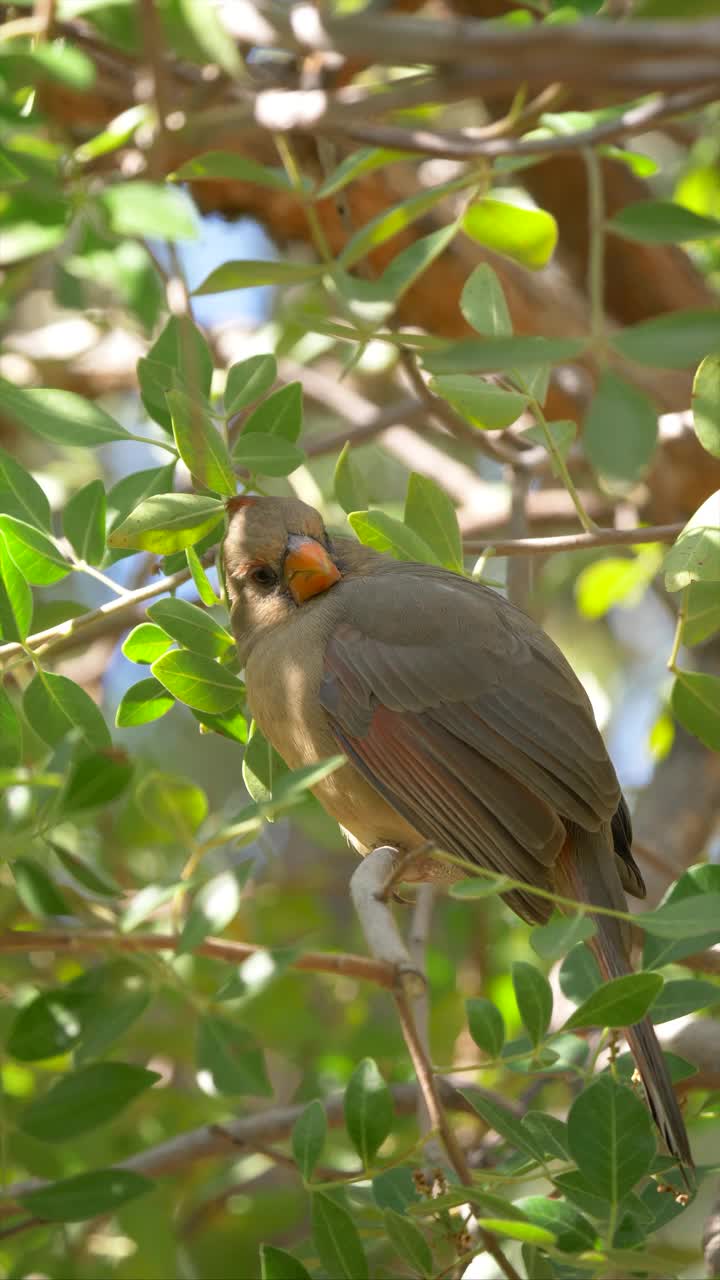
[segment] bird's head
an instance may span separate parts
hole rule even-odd
[[[287,621],[297,609],[329,589],[340,580],[342,575],[333,555],[332,547],[320,515],[313,508],[296,499],[238,497],[229,500],[227,506],[229,521],[223,552],[226,583],[230,600],[233,628],[240,644],[251,642],[257,633]]]

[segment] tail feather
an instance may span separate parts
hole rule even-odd
[[[626,1037],[643,1084],[650,1111],[669,1153],[678,1161],[684,1181],[690,1187],[693,1161],[685,1125],[671,1082],[668,1069],[651,1020],[646,1018],[626,1030]],[[612,846],[603,831],[592,833],[574,828],[569,836],[559,862],[574,898],[593,904],[625,911],[627,906],[611,850]],[[605,979],[621,977],[634,972],[629,961],[630,929],[624,922],[609,916],[592,916],[598,932],[591,942]]]

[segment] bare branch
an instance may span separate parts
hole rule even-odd
[[[631,529],[599,529],[595,532],[532,538],[525,538],[505,540],[478,540],[471,537],[466,539],[464,545],[468,552],[480,554],[489,550],[498,556],[539,555],[562,551],[571,551],[612,545],[627,546],[657,542],[673,542],[684,527],[682,523],[657,526],[643,526]]]

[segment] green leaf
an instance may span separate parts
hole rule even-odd
[[[550,464],[554,474],[560,476],[560,471],[552,452],[547,447],[546,429],[550,436],[554,447],[564,461],[567,457],[570,449],[577,436],[578,431],[577,424],[570,419],[545,422],[545,430],[538,423],[522,430],[521,439],[536,445],[540,444],[547,450],[550,457]],[[544,398],[544,394],[540,399],[540,404]]]
[[[660,915],[663,935],[654,936],[650,931],[646,931],[643,953],[644,968],[656,968],[712,946],[720,940],[717,917],[720,891],[720,868],[713,864],[704,863],[690,869],[671,887],[657,911]],[[678,939],[677,925],[681,931],[698,906],[701,929],[685,928]],[[707,920],[704,904],[708,897],[712,898],[711,911],[715,911],[714,918]],[[673,929],[673,937],[668,936]]]
[[[131,1102],[160,1078],[156,1072],[125,1063],[107,1062],[94,1064],[68,1074],[60,1079],[43,1095],[32,1102],[19,1117],[19,1126],[24,1132],[42,1141],[51,1142],[62,1142],[70,1140],[111,1120]]]
[[[547,924],[533,929],[530,935],[530,943],[533,949],[543,960],[552,961],[566,955],[576,944],[587,940],[595,934],[596,926],[588,916],[578,913],[569,917],[556,913]]]
[[[720,751],[720,677],[706,674],[677,670],[676,677],[671,694],[671,709],[678,721],[691,733],[712,750]]]
[[[627,975],[607,981],[576,1009],[564,1025],[565,1030],[594,1026],[605,1027],[626,1027],[638,1022],[643,1018],[663,987],[663,978],[657,973],[641,972]]]
[[[700,1009],[713,1006],[720,1003],[720,986],[709,981],[696,979],[668,980],[653,1004],[650,1015],[653,1023],[657,1025]]]
[[[225,712],[239,703],[244,694],[244,684],[228,670],[204,655],[183,650],[171,650],[153,663],[151,669],[152,673],[173,696],[190,707],[213,714]]]
[[[348,1133],[365,1167],[369,1166],[374,1156],[391,1131],[393,1118],[393,1102],[388,1088],[373,1058],[364,1058],[353,1071],[346,1089],[344,1103],[345,1122]]]
[[[641,476],[651,460],[657,440],[657,414],[650,399],[642,392],[614,373],[606,371],[601,376],[586,416],[583,433],[584,450],[593,467],[603,480],[609,483],[631,484]]]
[[[150,551],[167,554],[195,544],[220,525],[224,517],[224,504],[214,497],[183,493],[155,495],[147,498],[115,529],[108,539],[108,546],[117,548]]]
[[[567,1124],[554,1115],[536,1111],[529,1111],[522,1117],[522,1124],[531,1135],[533,1142],[540,1145],[546,1155],[550,1158],[568,1159]]]
[[[325,179],[315,193],[314,200],[321,200],[333,195],[358,178],[383,167],[411,158],[411,153],[381,148],[362,148],[345,157],[340,163]]]
[[[159,626],[152,623],[145,622],[137,625],[126,638],[122,646],[122,653],[131,661],[137,664],[149,664],[168,650],[172,644],[172,637]]]
[[[418,1205],[420,1200],[413,1177],[413,1171],[408,1165],[390,1168],[375,1176],[372,1181],[373,1197],[377,1207],[382,1210],[389,1208],[404,1214],[410,1205]]]
[[[696,373],[693,385],[692,402],[695,432],[702,446],[713,456],[720,458],[720,355],[709,355],[701,363]]]
[[[432,377],[429,382],[430,389],[446,400],[465,418],[474,426],[480,429],[492,430],[505,428],[517,420],[526,407],[526,397],[518,392],[505,390],[470,375],[456,374]]]
[[[533,965],[522,962],[515,962],[512,968],[512,979],[516,1000],[523,1024],[527,1030],[535,1048],[542,1042],[547,1032],[552,1014],[553,1002],[552,990],[545,976]]]
[[[237,457],[237,447],[247,434],[260,433],[283,437],[292,442],[297,441],[303,429],[303,407],[302,384],[296,381],[279,388],[258,405],[246,419],[242,433],[233,451],[233,455]]]
[[[487,197],[470,205],[463,218],[463,229],[471,238],[489,248],[510,258],[531,269],[536,270],[546,265],[552,256],[557,242],[558,228],[555,217],[543,210],[517,206]]]
[[[647,244],[673,244],[702,239],[720,237],[720,220],[702,216],[672,201],[640,200],[626,206],[613,216],[607,223],[607,229],[627,239]]]
[[[573,1102],[568,1117],[568,1138],[571,1155],[592,1190],[607,1202],[617,1204],[649,1170],[656,1153],[656,1143],[647,1109],[637,1096],[626,1086],[618,1083],[609,1075],[602,1075],[590,1084]]]
[[[98,965],[76,979],[72,985],[85,996],[80,1011],[82,1030],[80,1041],[74,1048],[74,1059],[76,1066],[104,1055],[143,1014],[150,1003],[150,993],[144,976],[141,971],[123,961],[117,961],[103,965]]]
[[[452,570],[462,572],[463,564],[462,539],[454,505],[448,494],[432,479],[413,473],[409,480],[404,512],[404,524],[418,534],[437,556],[441,564]]]
[[[288,192],[292,190],[291,185],[283,169],[279,167],[274,168],[260,164],[247,157],[231,151],[213,150],[201,154],[186,162],[171,176],[173,180],[180,182],[225,179],[252,183],[275,190]]]
[[[650,367],[681,369],[694,365],[720,346],[720,312],[716,308],[705,310],[685,310],[675,311],[628,327],[610,335],[610,344],[625,358]]]
[[[423,353],[423,364],[432,374],[479,373],[500,372],[529,366],[550,365],[572,361],[581,355],[586,344],[583,340],[569,339],[551,339],[533,336],[510,337],[498,336],[478,340],[473,338],[460,340],[448,345],[444,350]]]
[[[213,357],[203,335],[187,316],[173,317],[169,320],[145,358],[138,361],[138,376],[143,404],[150,416],[168,431],[173,430],[165,393],[174,389],[184,390],[194,401],[206,398],[210,395],[213,367]]]
[[[461,294],[460,305],[463,316],[471,327],[479,334],[489,337],[511,337],[513,332],[512,322],[502,286],[494,270],[487,263],[476,266],[466,281]]]
[[[239,260],[229,261],[214,270],[192,291],[194,296],[199,296],[262,286],[281,286],[302,283],[317,280],[324,270],[323,264],[307,263],[269,259],[267,260]]]
[[[687,599],[687,614],[682,635],[683,643],[690,646],[700,643],[720,628],[720,590],[715,582],[693,582],[689,587]]]
[[[234,711],[221,715],[211,715],[203,712],[193,711],[194,718],[208,731],[215,732],[233,741],[245,744],[248,738],[248,728],[247,721],[243,713],[239,711]]]
[[[277,785],[277,780],[289,772],[288,767],[261,732],[255,721],[252,720],[242,764],[242,777],[247,790],[253,800],[259,804],[270,803],[273,787]]]
[[[48,672],[38,672],[26,689],[23,698],[23,710],[26,718],[37,735],[50,747],[56,747],[72,729],[77,729],[89,745],[99,748],[110,747],[111,741],[109,732],[101,712],[86,692],[68,677]]]
[[[72,914],[70,907],[42,866],[28,858],[16,858],[12,864],[12,872],[18,896],[23,905],[30,914],[41,920],[48,916],[68,916]]]
[[[205,884],[194,898],[181,932],[176,948],[178,955],[187,954],[198,946],[211,932],[219,936],[235,916],[239,908],[241,895],[237,877],[230,871],[216,875]]]
[[[195,833],[207,816],[208,810],[208,798],[203,790],[185,778],[158,771],[152,771],[144,776],[137,789],[137,802],[144,816],[163,833],[166,841],[184,843]]]
[[[559,981],[562,992],[569,1000],[578,1005],[587,1000],[594,991],[601,986],[603,981],[596,958],[591,948],[583,943],[577,943],[562,962],[559,974]]]
[[[172,390],[167,392],[166,397],[171,416],[174,438],[181,457],[193,477],[205,487],[224,496],[232,496],[236,491],[236,482],[226,445],[205,409],[182,391]]]
[[[639,549],[639,553],[629,557],[609,556],[593,562],[580,572],[575,583],[575,592],[578,609],[582,616],[594,619],[604,615],[614,606],[631,606],[641,599],[658,570],[663,558],[659,548],[649,547]]]
[[[210,607],[220,602],[206,574],[199,557],[193,547],[187,547],[185,551],[186,561],[191,573],[192,579],[201,600],[206,606]]]
[[[158,601],[147,609],[148,616],[174,640],[195,652],[212,658],[223,656],[234,644],[233,637],[211,614],[182,599],[169,597]]]
[[[368,1280],[368,1266],[361,1238],[350,1214],[338,1203],[325,1194],[317,1192],[312,1195],[312,1234],[314,1244],[325,1272],[335,1280]]]
[[[697,581],[720,582],[720,489],[707,499],[693,515],[683,529],[674,545],[668,553],[664,563],[665,584],[668,591],[680,590]]]
[[[267,804],[272,811],[278,813],[293,805],[298,801],[304,799],[309,791],[321,781],[346,763],[346,756],[339,754],[307,766],[284,773],[273,781],[272,792]]]
[[[295,1122],[292,1131],[291,1139],[293,1155],[304,1183],[309,1182],[324,1148],[327,1134],[327,1118],[325,1110],[321,1102],[316,1098],[308,1104]]]
[[[0,768],[6,769],[15,767],[20,763],[22,756],[22,731],[21,724],[14,705],[6,691],[0,682]]]
[[[388,552],[398,560],[439,564],[439,560],[432,549],[408,526],[381,511],[362,511],[351,513],[348,517],[348,521],[361,543],[381,552]]]
[[[466,1013],[470,1034],[475,1043],[491,1058],[499,1057],[505,1041],[505,1026],[502,1014],[493,1002],[483,997],[466,1000]]]
[[[285,476],[290,474],[305,462],[306,456],[302,449],[289,440],[281,436],[255,432],[249,433],[246,429],[238,438],[233,448],[233,460],[236,465],[245,468],[252,473],[270,476]]]
[[[390,300],[396,303],[428,268],[445,250],[457,233],[458,227],[454,221],[438,230],[413,242],[395,256],[385,269],[377,284]]]
[[[368,499],[367,490],[364,480],[351,457],[351,442],[347,441],[338,457],[334,473],[334,492],[336,500],[348,516],[353,511],[361,510],[366,507]]]
[[[110,489],[107,495],[107,536],[146,498],[155,495],[167,493],[172,489],[175,461],[165,466],[136,472],[125,477]],[[126,551],[111,551],[111,557],[114,561],[132,553]]]
[[[117,727],[130,727],[149,723],[159,719],[169,712],[175,704],[175,700],[155,678],[149,676],[131,686],[124,692],[116,710],[115,723]]]
[[[19,572],[26,581],[35,585],[49,585],[63,579],[71,570],[71,566],[54,543],[45,533],[34,526],[12,516],[3,514],[0,518],[0,532],[8,552]]]
[[[556,1245],[556,1238],[552,1232],[533,1224],[512,1219],[488,1218],[482,1217],[477,1219],[478,1225],[494,1233],[513,1240],[534,1244],[540,1247],[552,1247]]]
[[[61,808],[64,815],[111,803],[128,785],[134,769],[133,763],[121,752],[115,749],[86,755],[75,761],[70,771],[61,799]]]
[[[200,1070],[207,1072],[215,1089],[220,1094],[271,1096],[272,1089],[267,1077],[263,1053],[254,1038],[245,1027],[213,1015],[204,1015],[199,1021],[197,1047],[197,1063]]]
[[[106,517],[106,496],[102,481],[96,480],[89,483],[73,495],[65,507],[63,513],[63,526],[64,532],[79,559],[93,565],[97,565],[102,561],[105,551]]]
[[[302,1263],[287,1251],[270,1245],[262,1244],[260,1248],[260,1280],[312,1280],[311,1276]]]
[[[198,232],[197,218],[191,201],[184,192],[170,185],[136,180],[105,185],[98,202],[103,206],[112,229],[118,236],[145,237],[171,241],[196,239]]]
[[[19,428],[31,430],[45,439],[62,446],[72,445],[84,448],[130,438],[126,430],[94,403],[70,391],[43,388],[19,389],[0,379],[0,409],[4,410]]]
[[[392,1209],[384,1209],[383,1217],[387,1236],[396,1253],[416,1272],[429,1277],[434,1271],[432,1251],[419,1229],[407,1218]]]
[[[444,198],[470,185],[473,179],[466,174],[413,196],[393,206],[375,217],[363,226],[350,238],[338,260],[340,266],[347,271],[373,250],[389,240],[426,213]]]
[[[0,448],[0,506],[4,514],[11,516],[31,524],[47,532],[51,531],[51,516],[49,502],[42,488],[29,472],[6,451]]]
[[[598,1234],[596,1228],[577,1210],[563,1201],[539,1195],[535,1195],[522,1198],[514,1202],[516,1208],[522,1211],[532,1223],[551,1232],[556,1240],[559,1250],[576,1253],[595,1248]]]
[[[55,841],[49,841],[50,846],[67,874],[81,887],[94,895],[113,898],[123,893],[122,887],[106,873],[93,866],[78,855],[68,850]]]
[[[224,399],[227,417],[231,417],[263,396],[271,389],[277,377],[277,362],[275,356],[268,353],[253,356],[232,365],[228,372],[226,383]]]
[[[21,1194],[18,1199],[30,1213],[42,1219],[54,1222],[77,1222],[86,1221],[104,1214],[114,1213],[122,1205],[151,1191],[154,1185],[150,1180],[130,1170],[109,1168],[95,1170],[49,1184]]]
[[[480,1094],[466,1092],[461,1089],[460,1091],[474,1109],[481,1117],[489,1128],[493,1130],[519,1151],[537,1161],[542,1161],[542,1152],[533,1136],[524,1129],[519,1119],[507,1108]]]
[[[32,620],[33,608],[32,594],[26,581],[9,552],[7,539],[0,530],[0,633],[6,641],[24,642],[29,632]]]

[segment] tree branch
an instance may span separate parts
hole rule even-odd
[[[468,552],[480,554],[489,550],[498,556],[537,555],[615,545],[624,546],[657,542],[673,542],[685,526],[681,523],[656,526],[643,526],[631,529],[599,529],[595,532],[532,538],[501,540],[478,540],[471,537],[465,540],[464,547]]]
[[[52,951],[78,953],[107,950],[117,952],[141,952],[174,951],[177,945],[177,937],[167,934],[119,934],[97,930],[79,930],[75,932],[57,930],[47,931],[5,931],[0,934],[0,954]],[[371,982],[386,988],[392,988],[396,980],[395,969],[386,963],[347,953],[318,952],[308,951],[296,957],[291,966],[301,971],[347,976]],[[266,949],[260,946],[210,937],[195,949],[193,953],[237,964]]]

